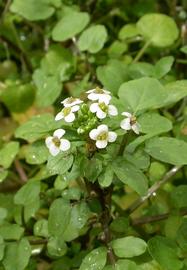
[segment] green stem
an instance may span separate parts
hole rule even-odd
[[[152,41],[148,40],[141,49],[136,56],[133,61],[133,63],[134,63],[138,62],[141,57],[142,57],[146,50],[149,46],[151,42]]]

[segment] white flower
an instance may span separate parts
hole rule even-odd
[[[120,125],[122,129],[127,130],[131,130],[131,129],[137,134],[139,134],[140,126],[137,122],[136,117],[131,114],[132,113],[126,112],[124,112],[121,114],[127,117],[125,119],[121,121]]]
[[[108,130],[108,126],[103,124],[103,125],[98,126],[97,129],[94,129],[90,131],[89,135],[91,139],[96,141],[96,146],[101,149],[106,147],[109,141],[110,142],[114,142],[117,138],[117,134],[115,132],[109,131]]]
[[[97,102],[99,103],[94,103],[90,105],[90,110],[92,113],[96,113],[96,116],[100,119],[104,119],[107,115],[107,114],[111,116],[115,116],[119,114],[118,113],[117,108],[113,105],[109,105],[108,103],[110,102]]]
[[[95,87],[97,88],[88,91],[85,93],[88,93],[88,99],[94,101],[102,102],[106,102],[106,103],[110,101],[111,100],[111,96],[109,91],[102,89],[98,87]]]
[[[65,107],[70,107],[83,103],[83,101],[77,98],[70,97],[68,98],[67,98],[61,102],[64,106]]]
[[[65,130],[61,129],[57,129],[53,134],[53,136],[51,136],[47,137],[45,141],[46,145],[48,148],[50,153],[54,156],[58,155],[60,151],[66,151],[70,149],[70,142],[66,139],[62,139],[63,135],[65,134]]]
[[[64,107],[61,112],[58,113],[55,118],[56,121],[63,119],[64,119],[65,122],[73,122],[75,119],[75,115],[74,113],[78,111],[80,107],[79,105],[76,105],[72,107]]]

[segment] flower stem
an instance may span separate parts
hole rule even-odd
[[[149,46],[151,42],[152,41],[148,40],[137,54],[133,61],[133,63],[134,63],[138,62],[145,52],[146,50]]]

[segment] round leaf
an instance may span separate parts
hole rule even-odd
[[[102,270],[106,263],[107,255],[107,249],[103,247],[100,247],[90,252],[84,259],[81,265],[79,270]]]

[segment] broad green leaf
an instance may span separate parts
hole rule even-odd
[[[140,34],[149,42],[153,45],[159,47],[165,47],[170,46],[174,43],[178,36],[179,32],[179,31],[175,22],[172,18],[163,14],[153,13],[151,14],[147,14],[140,18],[140,19],[137,24],[137,27]]]
[[[110,229],[115,232],[122,233],[128,232],[127,231],[129,227],[129,219],[126,217],[116,217],[118,218],[114,219],[110,225]]]
[[[86,158],[84,158],[81,163],[81,171],[84,176],[90,181],[92,182],[96,181],[96,180],[102,171],[102,161],[100,159],[94,158],[90,159]]]
[[[151,163],[148,173],[149,173],[149,177],[152,182],[154,182],[158,181],[163,177],[167,170],[163,163],[155,161]]]
[[[7,244],[5,252],[5,256],[2,263],[5,269],[6,270],[25,270],[27,265],[28,265],[31,254],[31,248],[29,243],[27,239],[25,237],[18,242],[10,243]]]
[[[153,78],[152,78],[146,77],[148,78],[142,78],[130,81],[123,84],[121,86],[118,93],[120,99],[123,101],[128,104],[129,108],[132,112],[137,113],[138,111],[151,109],[156,108],[158,108],[165,98],[164,88],[160,83],[159,81]]]
[[[181,140],[175,139],[177,138],[165,137],[156,137],[146,141],[146,144],[145,151],[154,158],[170,164],[178,165],[178,166],[187,164],[187,143]]]
[[[8,170],[3,170],[3,168],[1,172],[0,170],[0,184],[2,182],[7,178],[8,174]]]
[[[0,207],[0,224],[3,223],[3,222],[7,217],[8,212],[6,208]]]
[[[74,158],[73,155],[70,154],[66,155],[63,153],[59,153],[58,155],[54,157],[55,156],[50,155],[48,159],[47,167],[50,173],[57,174],[63,174],[67,172],[71,167],[73,163]]]
[[[187,45],[186,45],[180,48],[181,53],[182,52],[185,54],[187,54]]]
[[[33,75],[33,79],[35,84],[37,88],[36,95],[36,102],[37,106],[42,107],[46,107],[54,103],[55,100],[57,99],[61,92],[62,88],[62,86],[57,76],[48,76],[40,69],[36,69]]]
[[[38,210],[39,210],[40,206],[40,199],[39,195],[37,196],[33,196],[33,199],[36,199],[30,202],[31,203],[26,203],[24,206],[23,211],[24,209],[24,219],[25,223],[27,223],[31,217],[35,218],[35,215]]]
[[[165,85],[165,92],[166,96],[164,102],[162,103],[162,107],[165,106],[173,104],[177,102],[186,96],[187,96],[187,80],[179,80],[181,81],[177,81],[169,83]]]
[[[14,198],[14,200],[15,204],[24,205],[29,205],[31,203],[36,201],[39,195],[40,191],[40,182],[38,181],[29,181],[19,189]]]
[[[163,270],[163,268],[161,268],[161,266],[154,260],[149,261],[151,262],[146,262],[140,265],[138,265],[138,270]]]
[[[128,260],[118,260],[115,265],[114,270],[138,270],[138,267],[135,262]]]
[[[37,236],[46,237],[46,239],[49,235],[48,228],[48,221],[44,219],[41,219],[37,221],[34,225],[34,235]]]
[[[64,199],[69,200],[75,200],[79,201],[81,198],[81,189],[77,187],[72,187],[69,189],[65,189],[64,192],[63,190],[61,195]]]
[[[0,151],[0,165],[4,167],[5,169],[10,167],[13,161],[19,150],[19,144],[18,142],[14,142],[12,141],[6,144],[5,145]]]
[[[139,31],[135,24],[127,24],[123,26],[120,30],[118,36],[120,40],[123,40],[135,37],[139,34]]]
[[[99,176],[98,180],[99,184],[103,187],[107,187],[111,185],[113,178],[114,173],[111,167],[111,164],[107,164],[109,165],[105,168],[104,169],[100,175]]]
[[[25,1],[19,0],[14,0],[10,8],[11,11],[17,13],[22,16],[28,20],[34,21],[39,20],[44,20],[48,18],[53,14],[55,10],[53,6],[51,4],[51,0],[29,0]]]
[[[138,119],[138,123],[139,123],[141,128],[141,132],[149,134],[150,133],[158,134],[170,131],[172,128],[172,122],[165,117],[162,116],[155,112],[148,112],[146,113],[141,115]]]
[[[177,208],[187,207],[187,185],[182,185],[175,187],[171,192],[171,200],[174,207]]]
[[[177,256],[177,246],[175,242],[167,238],[160,236],[155,236],[155,237],[149,240],[148,243],[148,248],[149,252],[151,255],[164,269],[169,270],[178,270],[182,269],[183,264]]]
[[[65,48],[58,44],[59,45],[54,45],[50,47],[48,51],[45,55],[41,62],[41,68],[44,73],[55,78],[55,76],[61,80],[59,81],[64,81],[68,80],[74,71],[75,69],[75,63],[76,59],[73,55],[71,51],[69,49]]]
[[[6,240],[19,240],[23,234],[24,232],[24,228],[17,224],[10,224],[6,223],[0,226],[0,235]]]
[[[92,26],[85,30],[81,35],[78,42],[78,46],[81,52],[82,51],[87,51],[91,53],[96,53],[102,49],[107,39],[107,31],[104,25],[94,25],[96,26]]]
[[[122,83],[123,83],[128,80],[127,67],[123,62],[116,60],[111,60],[111,61],[106,64],[108,65],[103,66],[99,66],[96,71],[97,76],[99,80],[102,84],[107,90],[112,92],[115,95],[117,95],[117,92]]]
[[[139,169],[143,169],[144,170],[148,168],[150,164],[150,158],[148,154],[142,149],[139,149],[133,153],[129,153],[126,151],[125,150],[124,156],[126,160],[134,165]]]
[[[187,220],[185,219],[183,219],[183,221],[180,227],[178,228],[176,236],[176,240],[178,244],[183,251],[184,252],[186,252],[187,250]]]
[[[106,263],[107,257],[107,249],[104,247],[100,247],[98,248],[93,250],[89,253],[87,255],[83,260],[79,270],[102,270]]]
[[[146,176],[138,169],[133,165],[128,162],[122,158],[119,158],[112,163],[112,167],[114,172],[121,181],[129,186],[139,194],[141,195],[145,195],[146,192],[148,187],[147,180]]]
[[[128,50],[128,45],[125,43],[121,42],[117,40],[115,41],[114,41],[108,49],[108,54],[110,58],[117,58],[121,56],[122,54]]]
[[[153,77],[154,71],[154,66],[152,64],[144,62],[140,62],[136,63],[133,63],[130,65],[129,66],[128,72],[130,77],[133,79],[138,79],[144,77]]]
[[[3,259],[5,247],[5,244],[2,236],[0,234],[0,261]]]
[[[54,116],[50,114],[47,113],[45,114],[34,116],[28,121],[16,129],[15,134],[16,138],[19,138],[24,139],[30,142],[32,142],[45,136],[50,132],[61,127],[61,121],[54,121]]]
[[[139,238],[131,236],[127,236],[127,237],[117,239],[112,241],[111,244],[112,247],[116,255],[121,258],[129,258],[141,255],[142,254],[146,251],[147,245],[145,241]]]
[[[161,58],[156,64],[154,70],[154,77],[158,78],[159,79],[166,75],[171,69],[172,66],[174,61],[174,57],[172,56],[168,56]]]
[[[61,257],[66,254],[67,250],[67,246],[65,242],[59,237],[51,237],[48,242],[47,245],[47,250],[49,254],[52,258],[56,258]]]
[[[70,38],[72,38],[83,30],[89,22],[90,19],[88,13],[84,12],[77,12],[73,11],[65,14],[64,15],[61,20],[57,23],[53,29],[52,34],[52,38],[56,41],[64,41]]]
[[[56,199],[52,204],[49,210],[48,228],[50,235],[58,237],[62,236],[69,223],[71,215],[71,206],[69,202],[63,199]]]
[[[32,164],[41,164],[45,162],[47,160],[48,156],[48,150],[45,144],[44,145],[44,141],[40,140],[35,142],[30,145],[27,146],[24,151],[25,156],[26,160],[27,163]]]
[[[4,102],[8,109],[12,112],[18,112],[18,113],[26,111],[33,103],[35,98],[35,90],[33,86],[33,85],[29,84],[22,84],[24,85],[19,84],[15,84],[8,86],[7,87],[2,93],[0,96],[0,99]]]

